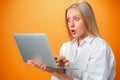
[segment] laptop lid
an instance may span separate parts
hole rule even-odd
[[[22,57],[25,62],[27,62],[27,60],[34,60],[40,63],[45,64],[45,65],[50,67],[57,68],[54,58],[52,54],[52,49],[51,51],[50,45],[48,41],[47,35],[44,33],[15,33],[14,36],[19,49]]]

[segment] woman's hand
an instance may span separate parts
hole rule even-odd
[[[52,73],[52,74],[58,78],[60,80],[73,80],[73,78],[69,76],[62,72],[60,72],[57,70]]]
[[[41,64],[33,60],[28,60],[27,63],[29,65],[42,69],[42,68]],[[43,69],[45,68],[44,66]]]
[[[49,67],[48,67],[45,65],[41,64],[36,61],[32,60],[28,60],[27,63],[28,64],[40,69],[47,72],[51,73],[55,72],[59,72],[64,73],[64,70],[62,69],[57,68],[59,69],[57,69]]]
[[[67,57],[65,57],[61,55],[62,56],[55,57],[56,62],[58,66],[65,66],[65,62],[66,63],[69,61],[65,58]]]
[[[61,80],[72,80],[72,78],[71,77],[66,75],[64,69],[57,68],[57,69],[49,67],[48,67],[45,65],[39,63],[33,60],[28,60],[27,63],[28,64],[38,68],[42,70],[50,73],[57,77]],[[59,63],[59,60],[64,63],[61,64],[68,62],[68,60],[66,60],[66,59],[62,57],[62,58],[61,57],[57,58]]]
[[[47,66],[37,62],[37,61],[32,60],[28,60],[27,63],[27,64],[35,67],[41,69],[41,70],[46,71]]]

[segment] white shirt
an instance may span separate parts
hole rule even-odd
[[[74,39],[71,41],[64,43],[62,47],[61,46],[60,55],[61,55],[65,56],[69,61],[66,65],[65,67],[66,71],[66,75],[72,76],[73,80],[113,80],[115,76],[115,66],[116,64],[113,53],[110,47],[102,38],[98,37],[94,38],[89,36],[84,39],[80,41],[80,43],[79,47],[76,39]],[[53,75],[52,80],[59,80],[57,79],[56,79]]]

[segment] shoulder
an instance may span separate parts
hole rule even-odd
[[[69,41],[64,43],[63,43],[60,49],[60,55],[66,56],[66,52],[69,48],[71,42]]]
[[[107,42],[102,38],[101,37],[98,37],[94,38],[91,44],[91,46],[94,48],[95,54],[93,55],[113,55],[113,53],[111,48]],[[97,53],[98,54],[96,54],[96,53]],[[99,53],[100,53],[101,54],[99,54]],[[111,54],[111,53],[112,53],[112,54]]]
[[[91,43],[91,47],[92,46],[96,48],[102,49],[105,48],[109,48],[109,45],[103,38],[99,37],[95,37]]]
[[[62,44],[62,48],[67,48],[65,47],[70,46],[71,42],[72,41],[68,41]]]

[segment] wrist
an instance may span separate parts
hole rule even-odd
[[[62,73],[59,77],[60,80],[73,80],[73,78],[67,75]]]

